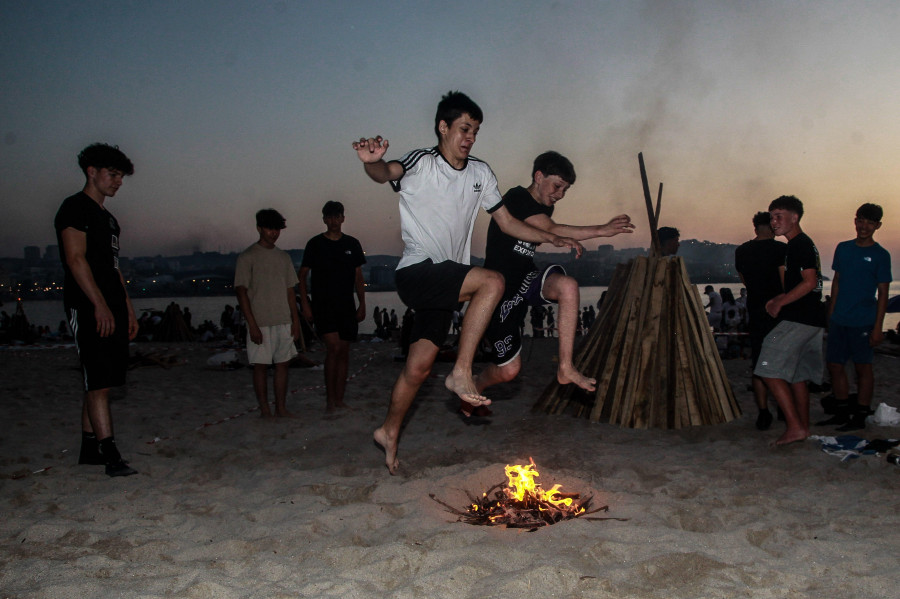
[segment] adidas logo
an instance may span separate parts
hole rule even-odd
[[[482,190],[482,186],[480,182],[476,182],[473,187],[473,192],[477,194],[481,192]]]

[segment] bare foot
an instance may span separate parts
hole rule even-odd
[[[573,383],[579,387],[587,391],[596,391],[596,379],[585,376],[572,365],[565,366],[561,364],[558,368],[557,375],[557,379],[560,384],[564,384]]]
[[[803,429],[788,429],[780,438],[775,441],[775,445],[785,445],[796,442],[805,440],[809,435],[808,431]]]
[[[473,406],[489,405],[491,401],[479,393],[472,377],[456,376],[452,373],[445,378],[445,387],[452,392],[457,394],[461,400]]]
[[[375,430],[373,436],[376,443],[384,449],[385,453],[385,463],[391,475],[394,475],[399,467],[399,460],[397,457],[397,437],[391,438],[383,427]]]
[[[326,413],[332,413],[340,411],[353,411],[353,408],[348,404],[342,401],[336,403],[330,404],[326,403]]]
[[[490,417],[494,412],[484,405],[480,406],[474,406],[466,401],[460,400],[460,412],[467,418],[472,416],[481,417]]]

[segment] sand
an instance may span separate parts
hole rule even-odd
[[[531,406],[554,372],[555,341],[526,341],[524,374],[518,382],[494,389],[494,415],[489,424],[464,424],[442,384],[450,364],[439,364],[420,394],[400,442],[401,474],[390,477],[370,435],[383,419],[390,387],[400,367],[387,344],[355,343],[347,399],[356,409],[336,417],[325,416],[321,370],[292,369],[289,408],[304,416],[294,420],[263,421],[255,410],[249,370],[217,371],[205,367],[211,349],[198,344],[135,347],[177,357],[179,365],[138,367],[129,374],[129,385],[114,395],[113,411],[119,447],[140,475],[111,480],[99,466],[77,466],[80,404],[79,376],[72,348],[0,350],[0,389],[4,428],[0,440],[0,597],[80,598],[111,597],[267,598],[271,597],[398,598],[586,597],[609,598],[855,598],[896,596],[900,575],[900,468],[875,455],[842,463],[811,440],[778,449],[770,445],[783,431],[779,422],[768,432],[757,432],[746,361],[726,361],[726,368],[745,415],[729,424],[678,431],[622,429],[571,417],[530,413]],[[545,488],[561,482],[564,490],[594,495],[595,504],[609,504],[608,521],[569,520],[534,532],[463,524],[428,497],[430,492],[463,509],[466,489],[478,493],[504,478],[503,465],[526,462],[535,459]],[[877,399],[900,407],[900,379],[895,356],[876,356]],[[900,428],[869,426],[866,438],[900,438]],[[815,399],[812,420],[825,417]]]

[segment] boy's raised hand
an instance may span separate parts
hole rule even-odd
[[[352,142],[352,146],[357,152],[359,158],[362,162],[367,164],[377,162],[383,158],[389,146],[389,141],[379,136],[372,138],[361,138],[357,141]]]
[[[614,236],[620,233],[632,233],[635,227],[630,218],[627,214],[622,214],[613,218],[604,226],[607,236]]]

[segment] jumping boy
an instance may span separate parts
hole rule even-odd
[[[445,379],[445,386],[472,406],[488,405],[491,401],[480,394],[473,379],[472,363],[478,344],[503,293],[503,277],[494,271],[469,265],[472,232],[479,207],[488,211],[504,231],[519,239],[575,249],[579,255],[583,249],[579,242],[537,229],[514,218],[502,204],[495,176],[488,165],[470,154],[483,119],[482,111],[475,102],[460,92],[450,92],[439,102],[434,121],[434,131],[438,139],[437,147],[410,151],[398,161],[383,160],[390,143],[380,136],[360,139],[352,144],[368,176],[377,183],[389,182],[398,193],[404,251],[395,275],[398,294],[403,302],[416,312],[408,358],[392,390],[390,407],[384,423],[374,433],[374,439],[384,449],[387,469],[394,475],[399,465],[397,450],[401,424],[421,385],[427,377],[449,330],[453,312],[460,302],[469,302],[461,328],[457,359],[452,371]]]
[[[842,242],[837,245],[833,260],[834,279],[832,283],[826,360],[836,401],[834,418],[826,422],[830,424],[843,424],[837,430],[846,431],[864,428],[866,416],[870,415],[874,388],[873,363],[873,349],[883,341],[883,324],[887,307],[889,286],[892,280],[890,253],[874,240],[874,234],[881,226],[883,211],[879,205],[865,203],[857,210],[855,218],[856,239]],[[857,396],[855,402],[850,400],[848,376],[844,366],[849,359],[853,361],[857,377]]]
[[[556,377],[560,384],[572,383],[588,391],[595,391],[596,380],[585,376],[576,369],[573,363],[573,349],[579,315],[580,294],[577,281],[566,274],[561,265],[552,265],[542,269],[537,268],[533,259],[537,244],[519,239],[503,232],[495,220],[488,228],[485,267],[500,272],[505,277],[505,293],[493,314],[485,336],[490,348],[488,356],[490,363],[475,379],[479,394],[489,386],[514,380],[521,368],[521,330],[529,307],[558,303],[559,363]],[[555,204],[563,199],[576,177],[573,165],[567,158],[554,151],[548,151],[534,159],[531,184],[526,188],[519,186],[510,189],[503,197],[503,206],[516,218],[542,231],[582,241],[599,237],[610,237],[622,233],[631,233],[634,227],[628,215],[620,215],[603,225],[577,226],[557,223],[551,219]],[[475,409],[482,413],[485,408],[475,408],[463,401],[460,409],[468,417]]]
[[[123,181],[123,177],[133,175],[134,166],[127,156],[116,147],[98,143],[87,147],[77,157],[86,179],[83,191],[64,200],[55,218],[55,227],[64,267],[64,304],[82,367],[84,391],[81,420],[82,438],[79,464],[104,465],[108,476],[126,476],[138,473],[122,459],[116,446],[109,400],[110,388],[124,385],[128,363],[128,344],[138,333],[138,324],[118,262],[120,228],[118,222],[104,206],[105,200],[115,196]]]

